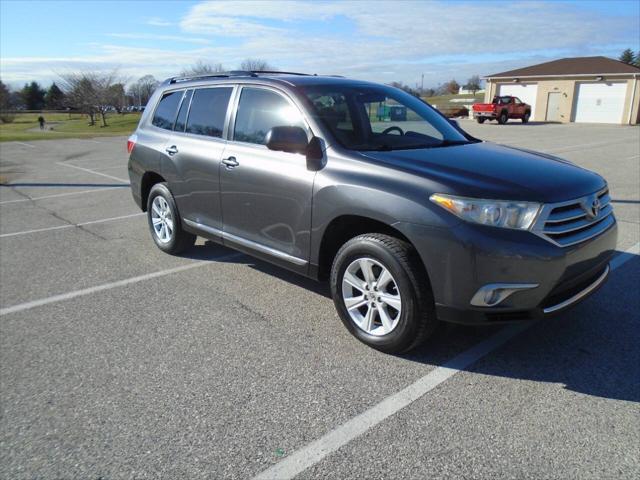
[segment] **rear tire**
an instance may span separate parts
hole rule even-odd
[[[525,112],[524,116],[522,118],[522,123],[526,124],[527,123],[529,122],[530,116],[530,112]]]
[[[507,123],[507,122],[509,118],[508,114],[506,111],[502,111],[504,112],[501,112],[499,117],[498,118],[498,123],[502,125]]]
[[[148,223],[152,238],[158,247],[164,252],[175,255],[180,253],[193,246],[197,236],[182,230],[181,219],[175,201],[165,182],[155,184],[151,189],[148,197],[147,206],[147,215]]]
[[[432,292],[426,273],[422,267],[422,262],[414,248],[402,240],[383,234],[372,233],[358,236],[345,243],[336,254],[331,271],[330,284],[335,306],[342,321],[351,334],[367,345],[386,353],[404,353],[420,345],[434,332],[438,325]]]
[[[485,122],[486,118],[484,117],[477,117],[476,119],[477,123],[482,124]]]

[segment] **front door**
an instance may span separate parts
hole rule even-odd
[[[548,97],[546,120],[550,122],[559,122],[562,120],[560,112],[560,103],[562,95],[560,92],[549,92]]]
[[[297,271],[306,273],[309,254],[312,192],[315,172],[308,169],[304,155],[269,150],[265,145],[265,135],[272,128],[278,126],[299,126],[310,132],[297,106],[282,93],[269,88],[256,86],[244,86],[240,93],[237,107],[220,171],[220,183],[224,238],[225,243],[252,253],[266,256],[271,260]]]

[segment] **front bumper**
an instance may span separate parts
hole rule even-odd
[[[400,229],[415,245],[426,267],[432,286],[438,316],[441,320],[465,324],[494,323],[533,319],[559,312],[576,304],[598,289],[607,280],[608,264],[615,251],[617,239],[617,223],[613,225],[601,234],[589,240],[570,247],[559,247],[530,232],[500,229],[464,223],[450,229],[437,228],[411,224],[397,225]],[[480,288],[489,284],[537,284],[537,287],[515,291],[495,307],[479,307],[472,305],[471,301]]]

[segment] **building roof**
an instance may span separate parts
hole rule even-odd
[[[625,74],[640,74],[640,68],[615,60],[602,56],[589,57],[565,58],[504,72],[488,75],[484,78],[519,77],[557,76],[588,75]]]

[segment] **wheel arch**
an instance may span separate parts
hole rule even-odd
[[[386,234],[400,239],[406,242],[415,248],[412,242],[399,230],[392,225],[384,221],[369,216],[345,214],[338,216],[331,220],[323,232],[318,251],[317,278],[321,280],[326,280],[329,276],[331,268],[334,258],[341,246],[349,240],[359,235],[367,233],[377,233]]]
[[[140,189],[141,207],[143,211],[147,211],[147,205],[148,197],[152,187],[156,184],[167,181],[160,175],[156,172],[152,171],[146,171],[143,175],[141,179],[140,185]]]

